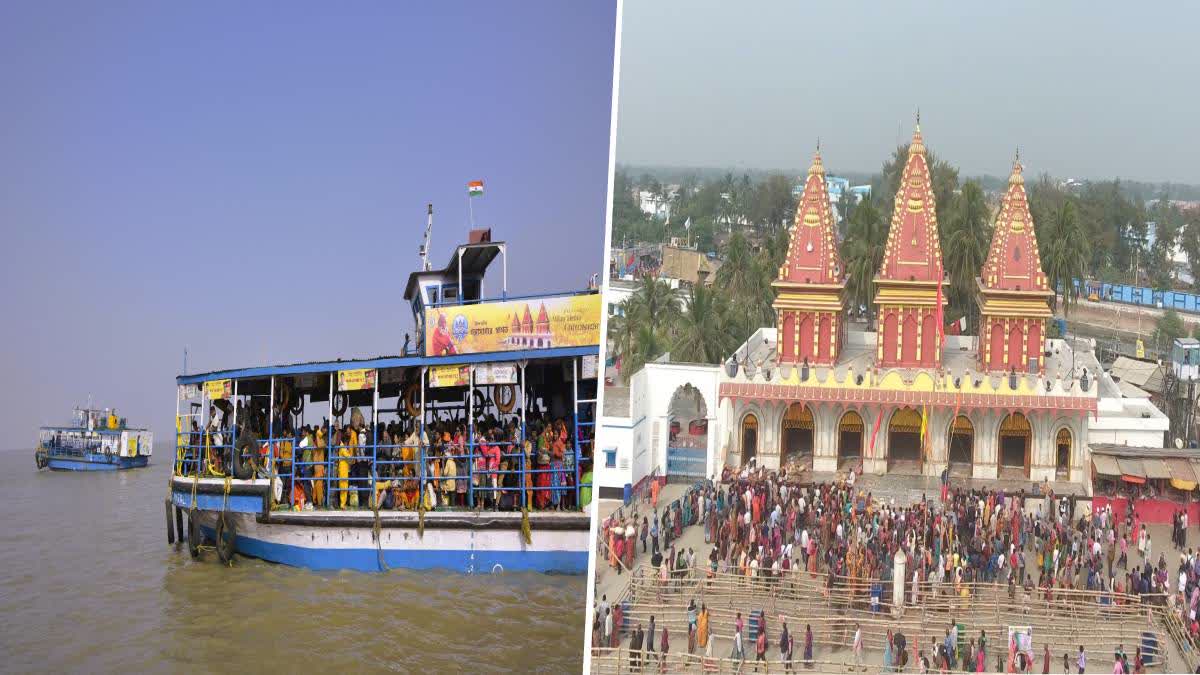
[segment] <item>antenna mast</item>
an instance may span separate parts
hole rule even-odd
[[[419,255],[421,258],[423,271],[429,271],[431,268],[428,258],[431,241],[433,222],[433,209],[432,204],[428,204],[428,216],[427,225],[422,243],[419,250]]]

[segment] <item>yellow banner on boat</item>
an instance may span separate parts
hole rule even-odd
[[[377,370],[373,369],[354,369],[350,370],[338,370],[338,391],[344,391],[373,390],[375,386]]]
[[[462,386],[467,386],[469,382],[470,372],[470,367],[465,365],[454,365],[450,366],[434,366],[428,369],[429,381],[429,386],[433,388]]]
[[[470,305],[433,308],[426,311],[425,352],[427,356],[498,352],[598,345],[600,340],[601,297],[594,294],[540,298]]]
[[[204,384],[206,394],[209,400],[228,399],[232,398],[232,379],[217,380],[207,381]]]

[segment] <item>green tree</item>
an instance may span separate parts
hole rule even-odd
[[[725,328],[727,306],[720,295],[703,286],[696,286],[691,289],[684,301],[684,307],[679,318],[670,350],[672,360],[677,361],[701,363],[719,363],[738,346],[733,343],[734,336]]]
[[[1064,315],[1069,314],[1070,307],[1075,303],[1074,293],[1070,292],[1074,279],[1085,277],[1085,270],[1090,254],[1090,247],[1085,232],[1077,217],[1073,201],[1067,200],[1057,212],[1052,214],[1050,220],[1036,225],[1039,229],[1044,230],[1043,243],[1039,246],[1043,269],[1051,289],[1062,289]],[[1053,301],[1057,308],[1057,296]]]
[[[968,332],[976,333],[978,328],[978,314],[975,298],[976,280],[986,259],[993,230],[989,225],[989,209],[980,185],[974,181],[968,181],[963,186],[961,193],[955,196],[948,215],[942,247],[945,271],[951,282],[949,297],[950,317],[968,316]]]
[[[1175,310],[1168,308],[1156,322],[1155,337],[1155,343],[1160,353],[1164,353],[1169,350],[1175,339],[1188,336],[1188,328]]]
[[[873,301],[873,279],[881,265],[888,232],[888,228],[882,213],[878,207],[879,202],[873,199],[865,199],[855,209],[848,228],[846,238],[842,248],[842,256],[848,277],[847,282],[847,290],[853,309],[861,306],[870,307]]]

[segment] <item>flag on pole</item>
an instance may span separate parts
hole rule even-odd
[[[690,227],[691,221],[689,216],[686,220],[684,225],[685,229],[690,230]]]
[[[923,403],[922,410],[920,432],[920,441],[923,449],[925,444],[927,425],[927,406]]]
[[[872,430],[868,456],[873,458],[875,455],[875,447],[876,439],[883,416],[882,411],[877,416]]]
[[[472,181],[468,183],[468,192],[470,197],[482,196],[483,192],[483,183],[480,179],[476,181]]]

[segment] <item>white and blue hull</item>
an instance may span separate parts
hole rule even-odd
[[[46,468],[57,471],[114,471],[145,467],[149,462],[149,458],[145,456],[123,457],[98,453],[90,453],[83,455],[46,455]]]
[[[437,529],[427,526],[422,537],[416,529],[383,528],[377,546],[371,528],[314,526],[299,524],[260,523],[254,515],[227,512],[225,517],[233,521],[236,532],[236,550],[240,554],[282,564],[316,570],[351,570],[375,572],[393,568],[420,569],[445,569],[468,574],[510,571],[527,571],[572,574],[587,574],[587,530],[533,532],[533,544],[525,545],[518,530]],[[200,521],[208,536],[212,537],[219,512],[201,512]]]
[[[209,538],[214,538],[217,519],[222,513],[236,534],[235,543],[237,553],[277,563],[317,570],[352,570],[375,572],[395,568],[420,569],[444,569],[464,573],[524,571],[586,575],[589,555],[589,518],[587,513],[530,513],[531,543],[526,543],[520,531],[521,513],[511,512],[436,511],[425,514],[423,534],[418,527],[417,513],[382,510],[379,515],[379,537],[376,541],[374,514],[370,511],[268,511],[266,480],[232,481],[227,495],[222,480],[207,479],[193,485],[192,481],[178,477],[173,482],[172,505],[189,514],[194,507],[199,524]]]

